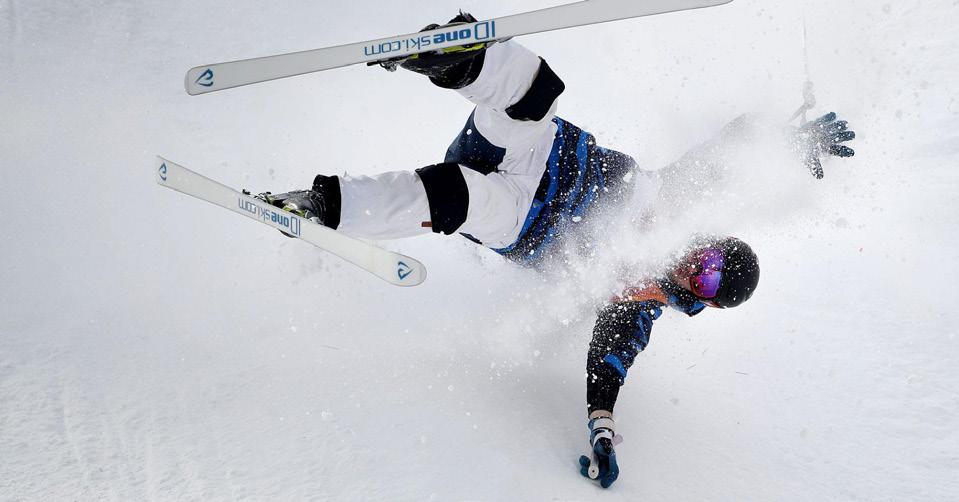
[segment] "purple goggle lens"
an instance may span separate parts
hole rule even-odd
[[[711,299],[717,296],[722,277],[722,272],[724,264],[724,256],[721,250],[715,249],[706,249],[700,253],[694,262],[697,266],[698,271],[690,277],[690,285],[696,295],[703,299]]]

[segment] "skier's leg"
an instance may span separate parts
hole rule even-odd
[[[423,53],[405,60],[400,64],[404,68],[428,76],[435,85],[455,91],[477,106],[472,118],[471,133],[477,132],[494,147],[520,153],[551,144],[557,127],[552,122],[557,106],[558,98],[565,89],[564,83],[542,58],[514,41],[502,41],[491,45],[473,44],[437,51]],[[475,21],[470,15],[462,13],[450,21],[449,25]],[[513,172],[515,168],[524,169],[530,167],[517,163],[508,163],[498,169]],[[540,156],[535,164],[541,174],[546,159]],[[456,159],[469,164],[466,158]]]
[[[392,239],[414,236],[430,232],[430,216],[429,205],[423,182],[415,172],[405,171],[383,173],[372,176],[340,176],[338,184],[341,196],[341,206],[338,230],[353,236],[374,239]]]
[[[416,172],[423,181],[429,203],[432,228],[433,232],[447,234],[462,233],[491,247],[504,247],[515,241],[521,230],[538,182],[538,175],[529,176],[511,175],[500,172],[484,174],[454,163],[443,163],[421,169]]]
[[[389,172],[371,176],[317,176],[311,189],[276,195],[262,193],[260,197],[275,205],[356,237],[375,239],[394,239],[434,232],[448,235],[459,232],[468,233],[477,239],[496,245],[514,240],[519,232],[535,188],[527,177],[494,173],[485,175],[454,163],[445,163],[425,167],[412,172],[406,171]]]
[[[463,134],[483,138],[482,142],[496,153],[486,160],[482,173],[470,162],[477,153],[468,147],[461,158],[447,158],[447,163],[426,167],[413,172],[392,172],[373,176],[335,177],[339,203],[320,220],[327,225],[354,236],[378,239],[409,237],[432,231],[445,234],[465,233],[491,247],[507,247],[517,239],[546,166],[556,129],[552,121],[557,99],[565,87],[543,60],[514,42],[502,42],[487,48],[484,44],[438,53],[425,53],[405,60],[402,66],[429,76],[435,85],[455,89],[476,105],[472,127]],[[310,207],[321,206],[314,194],[297,192],[289,204],[277,200],[276,205],[311,215]],[[462,14],[450,21],[454,24],[471,21],[468,15]]]

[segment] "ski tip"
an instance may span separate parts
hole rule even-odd
[[[186,92],[190,95],[198,95],[218,90],[215,86],[215,71],[209,66],[200,66],[189,69],[184,78],[184,85]]]
[[[158,155],[154,164],[155,175],[155,179],[158,184],[165,185],[168,179],[170,169],[169,164],[173,164],[171,162]]]
[[[392,284],[403,287],[410,287],[417,286],[425,282],[427,275],[426,267],[418,261],[409,257],[400,255],[395,267],[395,275],[391,277],[382,277]]]

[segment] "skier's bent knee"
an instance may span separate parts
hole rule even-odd
[[[433,233],[442,233],[448,235],[455,233],[466,221],[469,207],[469,190],[465,179],[459,165],[455,163],[441,163],[419,169],[415,171],[423,183],[429,205],[432,229]]]

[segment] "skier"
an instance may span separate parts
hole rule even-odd
[[[276,206],[352,236],[374,239],[393,239],[433,232],[449,235],[457,233],[520,264],[536,268],[548,268],[560,247],[599,216],[599,208],[625,208],[636,191],[652,192],[661,199],[690,198],[708,188],[708,181],[722,163],[721,150],[731,143],[742,142],[757,126],[749,116],[740,117],[724,129],[720,136],[659,171],[643,171],[629,155],[598,146],[593,136],[554,114],[565,85],[544,60],[513,41],[467,45],[380,63],[391,70],[398,66],[428,76],[434,85],[458,92],[477,106],[447,151],[444,162],[411,171],[388,172],[374,176],[315,176],[312,188],[277,195],[266,193],[257,196]],[[581,472],[608,488],[619,475],[614,448],[615,428],[613,412],[618,393],[636,356],[647,346],[652,325],[667,305],[693,317],[708,307],[733,308],[750,299],[758,284],[759,267],[756,255],[746,243],[731,237],[698,237],[662,277],[645,281],[600,307],[587,357],[587,405],[591,455],[580,457]],[[834,113],[786,132],[790,143],[810,170],[821,173],[821,154],[849,157],[855,152],[842,144],[856,136]],[[473,17],[462,12],[446,25],[475,22]]]

